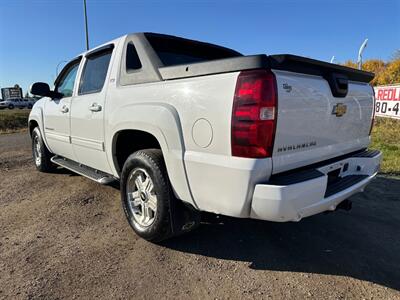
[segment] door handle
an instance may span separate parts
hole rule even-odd
[[[68,113],[69,112],[69,108],[65,105],[64,104],[60,110],[62,113]]]
[[[96,103],[92,103],[90,107],[89,106],[89,110],[94,111],[92,112],[97,112],[101,111],[102,107],[102,106]]]

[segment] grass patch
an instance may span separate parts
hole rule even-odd
[[[6,109],[2,110],[0,110],[0,133],[6,133],[15,132],[28,127],[28,119],[30,110],[24,109],[25,110],[15,109],[12,110]]]
[[[380,149],[383,153],[383,160],[381,166],[381,172],[391,174],[400,175],[400,120],[386,118],[376,117],[374,127],[372,133],[372,142],[369,148],[375,149]]]

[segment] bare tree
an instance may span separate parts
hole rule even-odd
[[[398,50],[395,50],[394,54],[393,54],[391,59],[394,60],[400,59],[400,49],[396,49]]]

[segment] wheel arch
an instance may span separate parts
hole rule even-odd
[[[50,152],[51,150],[47,141],[44,128],[44,115],[43,113],[44,97],[37,102],[35,104],[30,112],[28,120],[28,129],[31,136],[33,129],[37,126],[41,132],[42,138],[47,148],[48,148]]]
[[[119,177],[124,161],[130,153],[121,153],[121,146],[126,145],[126,140],[136,144],[127,148],[135,151],[149,148],[156,148],[161,149],[169,178],[174,192],[178,198],[195,206],[189,185],[184,162],[184,144],[182,130],[178,113],[175,109],[169,105],[161,103],[151,103],[147,104],[132,104],[122,107],[109,114],[108,122],[113,130],[105,135],[109,136],[108,151],[108,159],[115,175]],[[140,142],[134,141],[135,137],[139,137]],[[124,138],[125,142],[121,142],[120,138]]]
[[[153,134],[146,131],[135,129],[123,129],[113,134],[112,145],[112,158],[114,167],[119,174],[121,173],[124,164],[129,155],[139,150],[155,148],[154,149],[162,149],[160,144],[157,138]]]
[[[40,130],[39,123],[34,119],[30,119],[32,120],[29,120],[28,124],[28,128],[30,136],[32,136],[32,133],[35,127],[39,127]]]

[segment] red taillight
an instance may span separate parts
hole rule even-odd
[[[373,87],[372,86],[373,94],[373,110],[371,123],[369,132],[369,136],[371,135],[374,123],[375,113],[376,108],[375,104],[376,106],[375,91]]]
[[[235,93],[233,101],[233,106],[231,128],[231,147],[233,156],[252,158],[264,158],[272,155],[276,125],[277,101],[275,76],[271,71],[263,70],[254,70],[250,71],[242,71],[239,75],[237,80]]]

